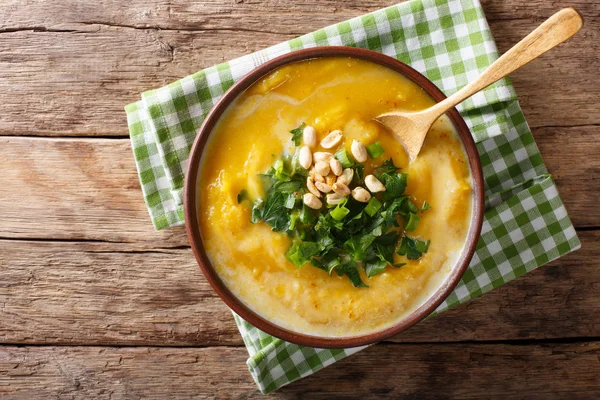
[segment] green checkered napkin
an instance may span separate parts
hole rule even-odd
[[[346,21],[249,55],[204,70],[161,88],[143,93],[141,100],[126,107],[133,149],[145,199],[155,229],[183,224],[182,191],[187,159],[196,131],[215,102],[233,83],[257,66],[277,56],[301,48],[330,45],[357,46],[381,52],[407,63],[425,75],[448,95],[463,87],[498,57],[497,50],[481,7],[477,0],[448,1],[413,0]],[[482,232],[473,260],[455,290],[433,314],[439,313],[491,290],[527,272],[580,247],[579,241],[553,181],[548,173],[508,80],[502,80],[467,100],[458,107],[476,141],[482,164],[486,188],[486,210]],[[313,373],[363,348],[343,349],[317,349],[295,345],[270,336],[234,315],[250,355],[247,364],[260,390],[267,393],[295,380]]]

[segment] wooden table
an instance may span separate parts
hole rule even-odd
[[[208,66],[393,3],[385,0],[342,1],[298,0],[294,2],[246,0],[225,1],[117,0],[76,1],[72,0],[3,0],[0,6],[0,398],[67,398],[90,399],[219,397],[261,398],[246,368],[246,351],[228,309],[211,290],[197,267],[182,227],[154,232],[144,205],[129,144],[124,105],[137,99],[140,92],[163,85]],[[586,25],[574,39],[514,74],[513,80],[526,116],[583,243],[583,249],[440,316],[275,393],[276,398],[402,397],[413,398],[600,398],[600,76],[600,1],[486,0],[483,5],[501,52],[507,49],[559,8],[573,4],[584,16]]]

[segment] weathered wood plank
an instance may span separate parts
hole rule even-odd
[[[590,17],[585,20],[585,27],[572,39],[549,52],[511,75],[519,100],[529,124],[534,127],[599,124],[598,115],[599,107],[597,102],[591,99],[600,98],[600,88],[595,83],[600,77],[600,60],[597,56],[600,52],[600,18]],[[501,53],[506,51],[543,20],[533,20],[500,20],[490,25]]]
[[[285,34],[306,32],[306,28],[313,30],[331,23],[356,16],[401,2],[392,0],[305,0],[290,2],[283,2],[276,0],[250,0],[226,2],[211,0],[199,2],[173,2],[166,0],[131,0],[125,4],[117,0],[99,0],[92,3],[67,0],[56,0],[51,3],[41,0],[31,0],[25,8],[20,0],[5,0],[0,11],[0,30],[21,29],[36,27],[44,27],[48,29],[61,29],[67,24],[72,26],[78,24],[102,24],[138,28],[155,28],[163,30],[188,30],[235,29],[254,30],[267,27],[271,31]],[[573,6],[584,16],[597,16],[597,3],[583,0],[564,1],[558,0],[544,1],[536,0],[525,2],[518,0],[497,1],[493,0],[482,0],[482,5],[489,21],[512,19],[540,19],[548,17],[562,7]]]
[[[124,242],[130,241],[147,242],[153,248],[188,244],[183,227],[154,232],[143,198],[130,145],[128,140],[83,139],[50,139],[5,137],[0,139],[0,168],[3,172],[0,176],[0,237],[22,238],[100,240]]]
[[[144,251],[136,244],[37,242],[0,240],[0,343],[27,344],[85,344],[179,346],[238,345],[242,343],[229,310],[213,292],[202,276],[189,249]],[[596,264],[600,254],[600,231],[584,231],[580,233],[583,243],[583,249],[455,309],[420,324],[392,340],[401,342],[439,342],[588,337],[600,337],[600,270]]]
[[[293,4],[273,1],[265,4],[252,1],[226,4],[216,1],[182,5],[163,1],[148,2],[137,1],[131,6],[112,1],[72,3],[66,0],[55,2],[34,1],[27,7],[19,7],[20,1],[13,0],[0,9],[0,99],[3,115],[0,121],[0,135],[84,135],[121,136],[128,135],[123,105],[138,99],[139,92],[161,86],[203,68],[268,46],[327,25],[393,3],[388,1],[356,2],[331,2],[305,1]],[[600,88],[593,84],[600,76],[597,54],[600,47],[600,22],[594,5],[579,4],[587,18],[584,30],[569,42],[514,75],[515,84],[530,122],[533,126],[600,124],[600,117],[595,99],[600,97]],[[538,14],[530,4],[523,7],[523,17],[514,13],[511,20],[505,20],[516,3],[512,1],[504,5],[490,4],[491,27],[501,50],[505,50],[529,32],[540,20],[539,15],[549,15],[554,8],[545,4]]]
[[[565,398],[590,399],[600,397],[600,383],[597,372],[600,367],[600,345],[597,341],[567,344],[516,345],[502,344],[409,345],[377,345],[273,393],[271,398],[351,399],[399,398],[498,399],[558,399]],[[257,390],[245,366],[246,350],[240,347],[226,348],[116,348],[94,347],[6,347],[0,347],[0,395],[16,398],[33,398],[43,393],[46,398],[95,399],[166,398],[264,398]]]
[[[8,238],[64,239],[79,240],[103,240],[117,242],[146,242],[150,248],[184,245],[188,243],[182,227],[155,232],[152,227],[143,200],[128,140],[82,139],[55,139],[4,137],[0,139],[0,168],[3,172],[0,176],[0,236]],[[555,175],[563,198],[576,226],[600,226],[600,193],[592,189],[600,171],[600,143],[596,127],[574,127],[570,128],[537,128],[534,132],[551,173]]]
[[[584,126],[582,127],[555,127],[533,128],[532,132],[546,166],[556,182],[563,201],[574,224],[578,227],[600,227],[600,220],[597,209],[600,202],[600,193],[597,189],[600,185],[600,134],[600,126]]]

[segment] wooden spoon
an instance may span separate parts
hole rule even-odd
[[[476,79],[451,96],[429,108],[415,112],[390,112],[374,118],[389,128],[394,136],[404,147],[411,161],[415,159],[420,152],[429,129],[436,120],[450,109],[476,93],[502,78],[528,63],[554,47],[565,41],[579,31],[583,24],[583,20],[576,10],[572,8],[565,8],[552,16],[522,40],[510,49],[491,65]]]

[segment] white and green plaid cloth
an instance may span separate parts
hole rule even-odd
[[[197,130],[216,101],[234,82],[265,61],[298,49],[317,46],[338,45],[361,47],[381,52],[409,64],[426,76],[449,96],[474,78],[499,56],[482,9],[477,0],[412,0],[355,18],[231,61],[201,71],[162,88],[143,93],[141,100],[126,107],[132,145],[146,203],[155,229],[183,224],[182,190],[188,155]],[[482,164],[486,187],[486,210],[481,237],[472,261],[457,287],[434,314],[463,303],[580,247],[580,243],[553,181],[546,169],[509,81],[502,80],[458,106],[476,141]],[[249,352],[248,367],[260,390],[267,393],[318,370],[362,349],[317,349],[295,345],[265,334],[235,315],[235,319]]]

